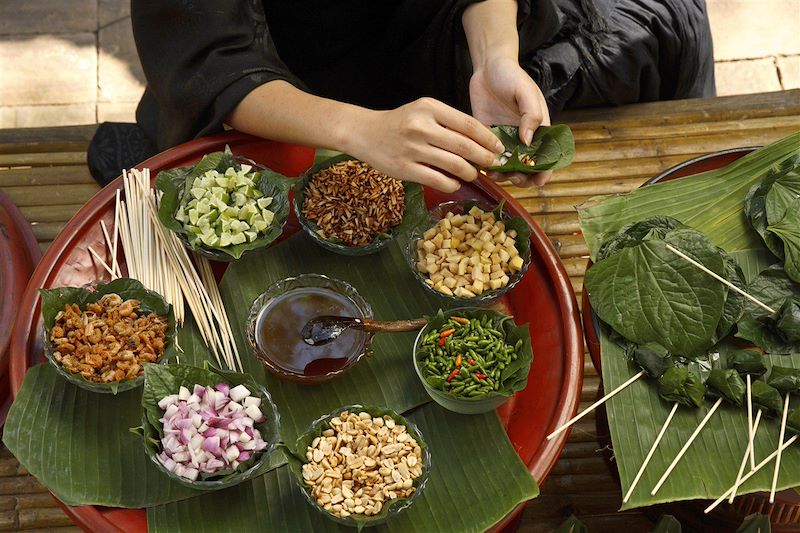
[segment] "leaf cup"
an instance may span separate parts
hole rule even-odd
[[[145,452],[163,473],[182,485],[199,490],[215,490],[230,487],[267,472],[272,466],[269,459],[278,446],[280,439],[279,433],[280,415],[268,391],[249,374],[220,370],[207,363],[203,368],[179,364],[161,365],[145,365],[145,380],[142,398],[142,426],[133,430],[142,436]],[[162,450],[163,424],[159,421],[165,413],[157,404],[168,395],[177,394],[182,385],[192,390],[194,385],[214,387],[220,383],[226,383],[232,388],[238,385],[243,385],[249,389],[252,395],[261,399],[260,408],[266,418],[265,422],[257,423],[253,426],[259,430],[267,447],[233,470],[228,469],[209,474],[201,473],[199,478],[193,481],[178,475],[166,468],[157,457]]]
[[[281,235],[289,214],[289,203],[288,192],[291,186],[291,180],[249,159],[233,155],[228,148],[223,152],[214,152],[206,155],[194,166],[177,168],[160,172],[156,178],[155,188],[163,193],[159,206],[158,217],[163,226],[174,232],[186,247],[211,260],[229,262],[239,259],[244,254],[267,246]],[[200,246],[192,245],[189,240],[189,232],[175,216],[178,210],[183,208],[189,197],[187,185],[191,186],[193,180],[211,170],[215,170],[222,174],[230,167],[240,170],[242,163],[253,167],[258,177],[256,181],[258,188],[264,196],[273,198],[270,208],[274,213],[274,218],[268,228],[253,241],[224,247]]]
[[[64,287],[52,289],[40,289],[42,304],[41,309],[43,320],[43,344],[46,357],[50,362],[65,379],[79,387],[93,392],[117,394],[141,386],[144,380],[143,374],[132,380],[126,380],[110,383],[98,383],[87,380],[80,374],[69,372],[54,357],[55,347],[50,338],[50,331],[55,326],[57,314],[64,310],[65,305],[77,304],[83,312],[87,304],[98,302],[105,295],[114,293],[119,295],[123,300],[132,299],[140,300],[142,311],[167,317],[168,327],[166,332],[165,349],[157,363],[163,364],[173,360],[177,354],[177,326],[172,307],[160,294],[147,289],[137,280],[129,278],[120,278],[109,282],[97,282],[84,287]]]
[[[303,213],[303,205],[305,197],[305,191],[314,175],[320,171],[341,162],[355,160],[355,158],[345,154],[341,154],[322,161],[312,166],[297,179],[294,186],[294,199],[293,204],[296,215],[305,233],[309,235],[312,240],[325,249],[339,254],[351,256],[361,256],[376,253],[387,246],[400,235],[407,233],[426,216],[423,187],[416,183],[404,181],[403,185],[405,192],[405,209],[402,222],[385,233],[377,235],[371,243],[359,247],[345,245],[340,239],[323,237],[316,223],[306,218]]]
[[[431,455],[421,433],[416,425],[394,411],[387,408],[357,405],[348,405],[336,409],[312,422],[307,431],[298,437],[293,450],[287,450],[288,467],[299,489],[309,504],[330,519],[340,524],[360,529],[382,524],[392,517],[407,509],[422,493],[428,481],[431,465]],[[330,513],[316,501],[312,494],[309,486],[305,484],[302,472],[302,467],[307,461],[305,457],[307,448],[311,445],[314,439],[321,436],[323,431],[330,427],[330,421],[345,411],[353,413],[366,412],[373,417],[380,417],[389,416],[398,424],[404,425],[408,434],[413,437],[422,450],[422,474],[413,480],[413,485],[416,489],[409,498],[400,498],[386,501],[378,514],[371,516],[365,516],[353,514],[348,517],[340,517]]]

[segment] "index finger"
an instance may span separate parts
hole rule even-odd
[[[504,146],[489,128],[473,117],[448,106],[443,104],[436,109],[434,115],[436,119],[442,126],[466,136],[493,153],[500,153],[504,150]]]

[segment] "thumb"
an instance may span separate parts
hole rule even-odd
[[[526,144],[530,144],[535,130],[541,125],[550,125],[550,118],[546,103],[540,90],[535,86],[522,92],[517,99],[521,117],[519,127],[520,140]]]

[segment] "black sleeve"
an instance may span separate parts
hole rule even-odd
[[[258,86],[273,80],[285,80],[297,86],[302,87],[278,56],[270,35],[260,0],[131,0],[131,14],[135,41],[147,82],[147,88],[137,110],[137,121],[160,151],[196,137],[220,131],[225,118],[248,93]]]

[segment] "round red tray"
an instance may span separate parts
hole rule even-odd
[[[3,424],[12,399],[9,383],[9,368],[8,349],[13,326],[21,298],[30,277],[41,256],[41,251],[28,222],[9,198],[0,192],[0,428]]]
[[[500,409],[500,415],[514,448],[540,485],[553,467],[568,437],[568,431],[551,441],[546,441],[545,436],[572,416],[578,407],[583,375],[583,362],[580,317],[568,277],[550,241],[519,203],[489,180],[464,185],[455,195],[447,197],[433,190],[426,190],[425,199],[428,207],[449,199],[506,200],[506,205],[514,214],[524,217],[532,228],[532,264],[523,281],[502,301],[519,323],[530,323],[535,357],[526,389],[518,393]],[[121,183],[119,179],[91,199],[67,225],[50,247],[34,273],[21,302],[19,316],[13,332],[10,355],[11,382],[14,394],[18,391],[27,368],[43,360],[41,342],[38,288],[82,285],[94,279],[104,279],[105,273],[95,265],[87,251],[89,245],[103,250],[104,243],[99,223],[101,219],[113,225],[114,196]],[[286,175],[297,175],[312,163],[314,152],[307,148],[276,143],[235,132],[195,140],[162,153],[142,163],[139,168],[149,168],[154,177],[160,170],[193,164],[204,154],[230,146],[234,153],[248,157]],[[146,513],[142,510],[119,509],[86,506],[64,508],[79,526],[91,531],[146,531]],[[283,235],[290,235],[299,230],[299,224],[292,213]],[[496,527],[500,529],[514,520],[525,506],[521,504]]]
[[[768,504],[768,493],[756,493],[739,496],[732,505],[722,505],[709,514],[702,512],[709,502],[700,500],[653,506],[653,515],[673,514],[685,525],[704,532],[717,533],[728,531],[735,531],[745,517],[754,512],[766,514],[770,517],[774,532],[796,532],[800,523],[791,517],[800,516],[800,496],[795,490],[787,490],[776,493],[776,504]],[[725,150],[706,155],[678,164],[646,182],[643,186],[722,168],[756,149],[752,147]],[[597,333],[599,322],[590,305],[588,293],[584,291],[582,295],[582,310],[585,338],[594,368],[602,377],[600,348]],[[604,407],[598,410],[597,422],[599,435],[603,436],[606,444],[611,445],[606,415]],[[616,466],[609,453],[606,458],[614,476],[618,477]],[[589,261],[587,269],[593,264]]]

